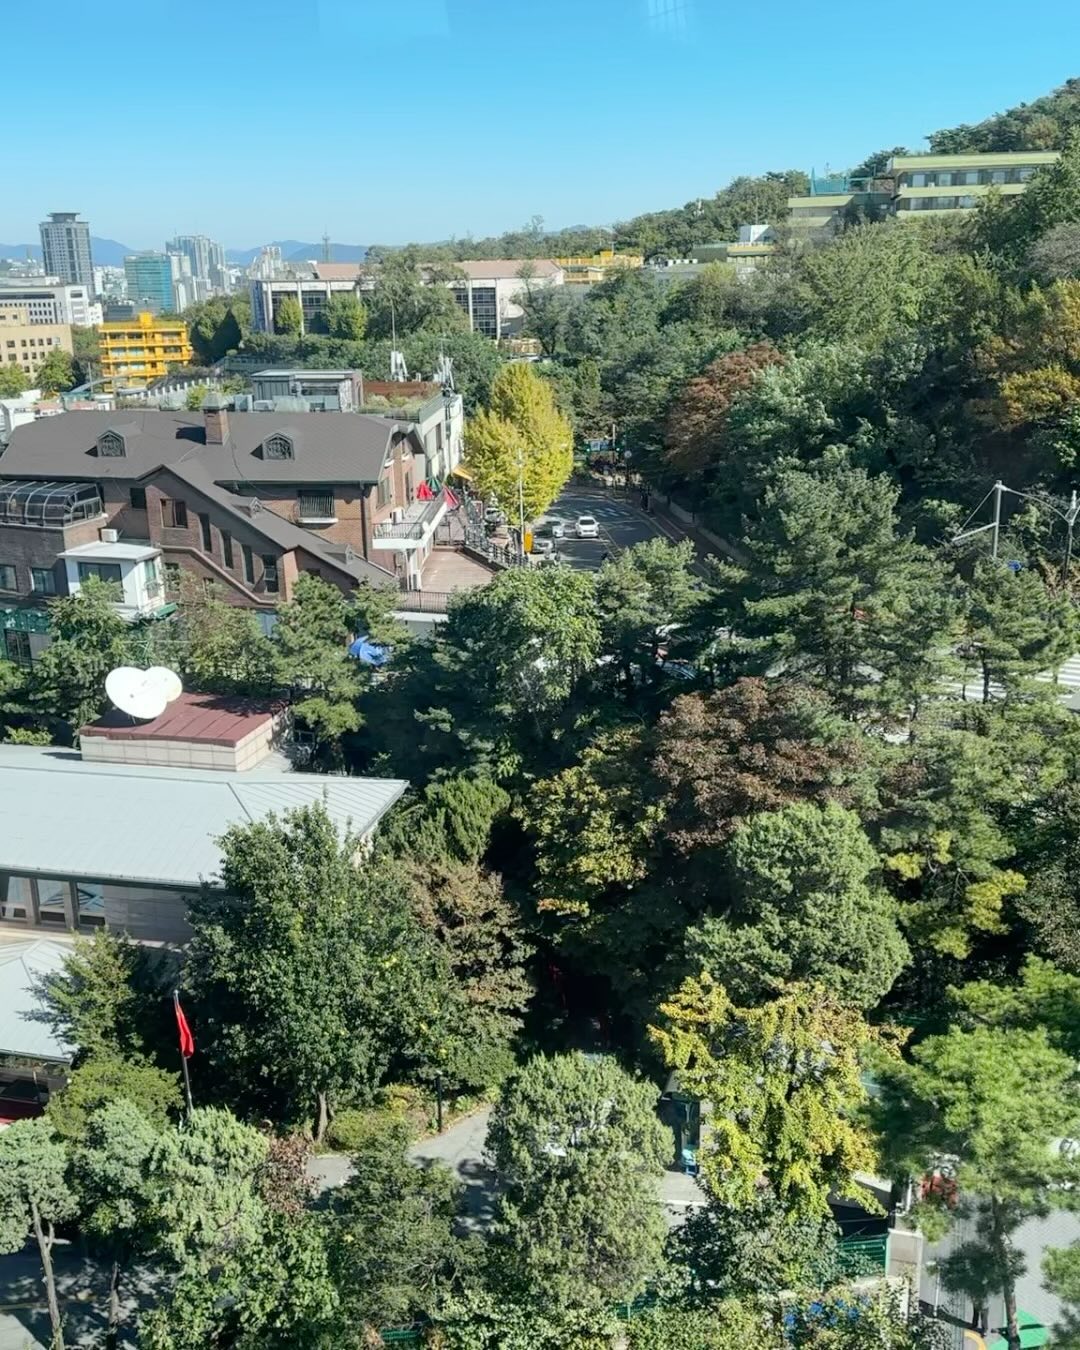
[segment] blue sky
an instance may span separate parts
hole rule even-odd
[[[535,0],[288,0],[52,0],[45,42],[24,6],[26,58],[5,61],[4,106],[13,111],[4,140],[0,241],[37,241],[37,223],[49,209],[79,209],[98,234],[137,247],[158,247],[174,231],[209,233],[231,247],[253,246],[275,237],[373,243],[499,232],[541,214],[549,227],[607,222],[710,194],[736,174],[788,168],[843,168],[882,146],[922,147],[925,133],[1030,100],[1080,71],[1080,5],[1070,0],[909,0],[898,6],[878,0]],[[9,17],[4,42],[17,59],[23,44]]]

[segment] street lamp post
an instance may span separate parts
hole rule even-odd
[[[518,476],[519,522],[519,540],[522,559],[525,555],[525,521],[523,488],[525,453],[524,443],[519,441],[517,458]]]

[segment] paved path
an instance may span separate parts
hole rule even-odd
[[[430,1136],[414,1143],[409,1150],[410,1157],[420,1165],[438,1160],[448,1166],[463,1185],[462,1215],[459,1227],[465,1233],[481,1231],[492,1221],[497,1185],[495,1175],[486,1162],[485,1147],[490,1108],[485,1108],[457,1121],[440,1135]],[[705,1195],[695,1180],[681,1172],[666,1171],[659,1182],[658,1197],[672,1226],[677,1226],[691,1210],[705,1205]],[[348,1179],[349,1161],[346,1155],[331,1154],[314,1157],[309,1164],[309,1173],[315,1178],[321,1190],[332,1189]]]

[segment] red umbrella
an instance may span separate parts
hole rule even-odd
[[[416,492],[416,499],[426,501],[434,499],[435,495],[426,482],[422,482]]]

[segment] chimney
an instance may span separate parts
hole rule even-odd
[[[229,426],[227,402],[220,394],[210,393],[203,402],[203,409],[205,424],[205,440],[207,445],[225,445],[229,436]]]

